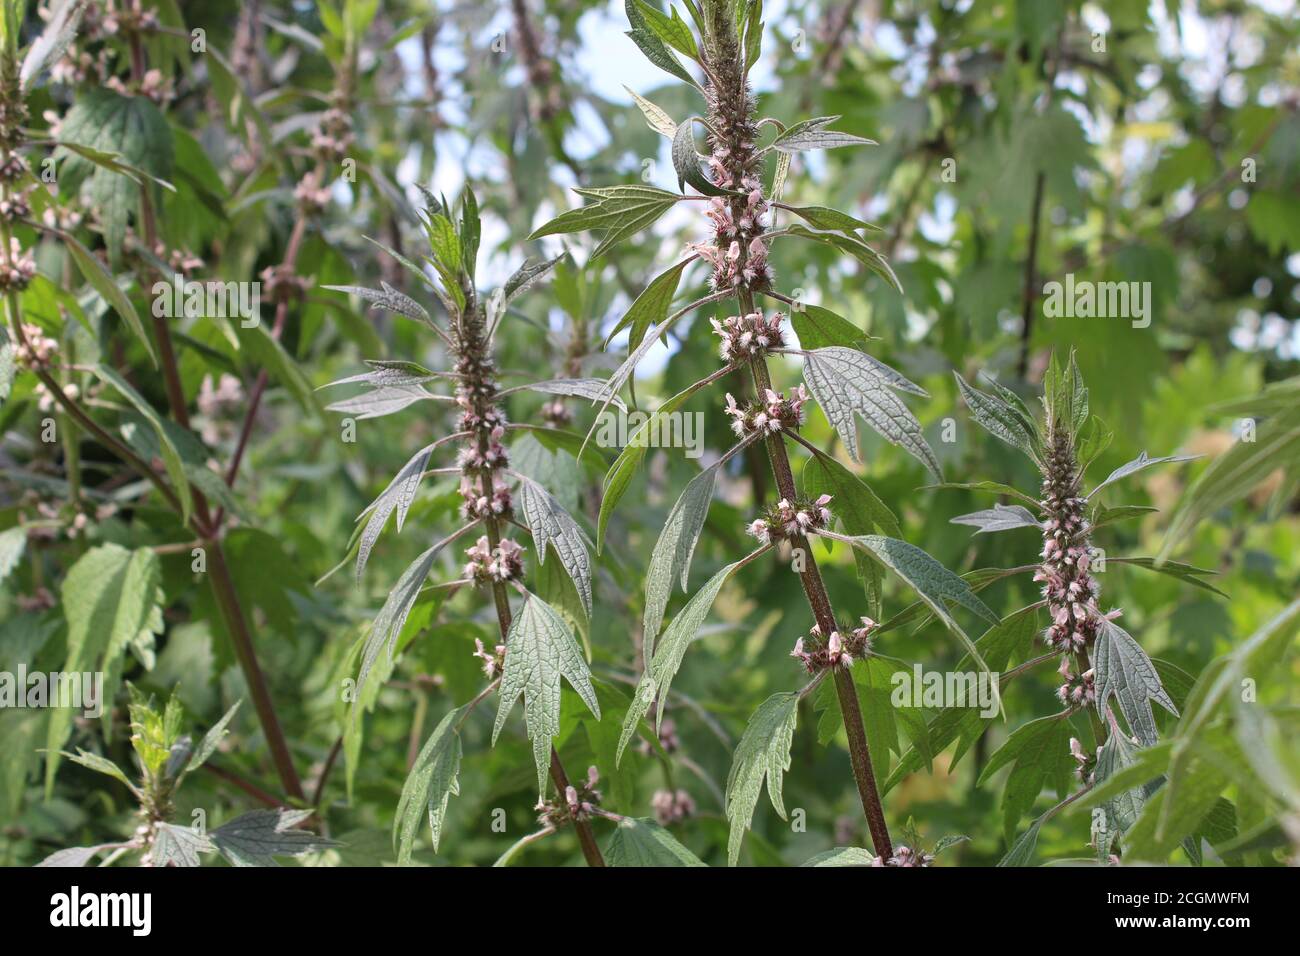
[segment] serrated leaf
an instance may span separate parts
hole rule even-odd
[[[427,324],[433,324],[428,311],[413,299],[385,282],[381,282],[382,289],[375,290],[364,287],[349,285],[325,285],[321,288],[357,296],[368,302],[372,310],[385,310]]]
[[[314,810],[260,809],[248,812],[227,822],[209,833],[211,840],[221,854],[235,867],[278,866],[274,858],[281,856],[297,856],[336,844],[308,830],[297,828],[300,824],[313,814]]]
[[[67,627],[67,655],[63,673],[104,672],[101,690],[106,717],[111,714],[110,704],[121,672],[121,657],[143,631],[162,628],[158,613],[160,571],[158,557],[148,548],[130,551],[115,544],[103,544],[84,553],[66,572],[60,594]],[[63,746],[72,726],[74,709],[54,706],[51,710],[47,731],[46,790],[51,793]]]
[[[960,605],[995,625],[999,623],[999,617],[981,601],[962,578],[950,571],[920,548],[902,540],[876,535],[846,537],[850,543],[866,550],[905,581],[959,639],[976,662],[986,673],[990,670],[976,647],[949,611],[948,602]]]
[[[1021,817],[1031,808],[1044,787],[1051,787],[1063,796],[1069,787],[1076,764],[1070,750],[1070,724],[1057,714],[1028,722],[1015,730],[1003,745],[989,759],[978,779],[977,786],[982,786],[1002,767],[1011,762],[1012,769],[1007,781],[1003,801],[1003,820],[1005,833],[1009,842]]]
[[[78,748],[77,753],[62,752],[62,756],[77,764],[102,774],[112,777],[125,785],[134,793],[138,794],[138,790],[122,769],[114,762],[104,757]]]
[[[394,819],[393,838],[398,847],[398,865],[407,865],[410,860],[416,832],[426,815],[431,829],[432,850],[437,853],[450,796],[459,794],[458,777],[462,752],[459,724],[469,710],[469,705],[463,705],[444,716],[429,737],[412,766],[403,787]]]
[[[165,822],[158,822],[156,829],[156,834],[151,850],[154,866],[197,867],[201,865],[200,854],[213,851],[216,847],[208,837],[198,830]]]
[[[62,122],[60,136],[67,141],[84,145],[101,153],[116,154],[126,164],[156,179],[169,180],[175,163],[172,130],[158,107],[145,96],[122,96],[104,87],[88,89],[77,97]],[[54,154],[60,165],[60,184],[66,179],[74,187],[88,178],[91,204],[99,211],[103,225],[105,244],[111,264],[116,267],[126,246],[127,221],[130,216],[140,216],[141,187],[121,173],[101,167],[65,147],[60,147]]]
[[[572,517],[547,490],[526,476],[519,475],[521,510],[535,543],[539,559],[544,562],[548,544],[552,546],[578,591],[588,614],[591,612],[592,600],[591,567],[586,535]]]
[[[1017,409],[1000,398],[979,391],[967,384],[960,374],[954,372],[962,396],[976,421],[994,436],[1025,453],[1036,463],[1039,459],[1037,434],[1027,427]]]
[[[826,130],[825,127],[841,118],[837,115],[809,119],[792,125],[773,141],[772,147],[782,153],[790,153],[807,150],[827,149],[859,145],[878,145],[875,141],[843,132]]]
[[[551,270],[565,256],[562,254],[548,260],[535,261],[527,258],[502,286],[502,301],[500,307],[502,312],[517,298],[525,293]]]
[[[379,613],[375,618],[367,635],[362,649],[360,669],[357,681],[357,701],[360,702],[370,671],[378,657],[381,649],[386,648],[391,658],[398,637],[438,554],[447,545],[445,540],[434,545],[418,557],[403,573],[390,593]],[[353,719],[357,716],[354,706]]]
[[[216,750],[220,743],[227,733],[227,728],[241,704],[242,700],[232,705],[226,713],[208,730],[191,756],[186,767],[187,772],[197,769],[203,765]]]
[[[734,754],[726,788],[726,813],[730,826],[728,845],[728,860],[731,867],[737,864],[744,832],[750,826],[765,780],[772,805],[782,819],[786,818],[782,792],[783,775],[791,765],[790,751],[797,719],[799,695],[794,692],[774,694],[761,704],[750,720]]]
[[[902,286],[896,274],[884,256],[855,234],[848,234],[837,231],[817,229],[794,223],[785,228],[785,234],[827,244],[856,259],[870,270],[883,279],[897,292],[902,293]]]
[[[1103,619],[1099,628],[1094,649],[1093,663],[1095,672],[1096,706],[1104,722],[1109,699],[1113,696],[1130,728],[1144,747],[1154,745],[1157,740],[1157,730],[1151,705],[1154,700],[1177,717],[1178,711],[1161,684],[1158,674],[1149,657],[1132,636],[1113,622]]]
[[[993,508],[951,518],[949,523],[971,526],[977,529],[976,534],[988,533],[1025,527],[1039,528],[1039,524],[1035,516],[1024,507],[995,504]]]
[[[560,729],[561,677],[567,680],[592,713],[599,717],[600,711],[587,664],[575,639],[558,613],[536,595],[529,594],[512,622],[506,640],[506,652],[500,692],[500,703],[491,738],[495,743],[515,702],[523,695],[525,723],[537,766],[539,800],[544,799],[552,744]]]
[[[419,401],[436,400],[440,398],[419,385],[401,385],[399,386],[384,386],[367,391],[351,398],[334,402],[326,406],[326,410],[340,413],[361,420],[382,417],[399,412]]]
[[[604,850],[606,864],[613,867],[705,867],[705,863],[673,837],[671,833],[652,820],[625,817],[620,819]]]
[[[736,562],[721,569],[697,592],[675,617],[658,642],[635,691],[633,699],[626,714],[616,756],[616,763],[621,761],[624,750],[657,697],[659,702],[656,724],[661,723],[671,684],[689,647],[710,611],[723,584],[740,562]]]
[[[788,205],[780,208],[798,215],[816,229],[845,232],[851,234],[860,229],[876,233],[884,232],[880,227],[835,209],[819,205],[799,206]]]
[[[1028,866],[1033,857],[1040,829],[1046,817],[1040,817],[1034,821],[1028,829],[1016,839],[1007,852],[995,866],[999,867],[1019,867]]]
[[[596,201],[561,214],[536,230],[527,238],[531,241],[549,235],[604,229],[605,235],[591,255],[596,259],[615,244],[648,227],[682,199],[682,195],[647,186],[629,185],[620,187],[577,189],[578,194]]]
[[[942,476],[938,461],[925,439],[919,421],[891,389],[896,389],[919,395],[927,394],[903,376],[862,352],[844,347],[826,347],[805,352],[805,377],[817,400],[854,460],[860,461],[855,415],[861,416],[882,437],[912,454],[941,482]]]
[[[940,489],[969,490],[1013,497],[1031,507],[1039,507],[1040,503],[1031,497],[1010,486],[1002,483],[987,481],[965,483],[945,482],[925,487],[921,490]]]
[[[430,444],[416,452],[399,471],[384,490],[362,513],[360,517],[369,517],[360,537],[356,566],[356,581],[360,583],[368,559],[391,514],[397,510],[397,529],[400,533],[407,512],[415,496],[426,469],[434,446]]]
[[[596,400],[606,397],[607,385],[605,379],[587,378],[579,379],[555,379],[536,382],[510,389],[506,393],[518,390],[528,390],[546,394],[576,396]],[[619,397],[614,397],[610,402],[623,411],[627,411],[626,405]]]
[[[654,646],[675,581],[679,580],[683,592],[687,589],[691,560],[711,504],[718,466],[714,465],[704,470],[690,481],[669,513],[655,545],[646,575],[646,599],[643,617],[644,655],[653,659]]]
[[[1102,806],[1106,815],[1108,838],[1096,846],[1099,862],[1106,862],[1114,837],[1126,832],[1139,817],[1147,797],[1156,788],[1139,785],[1125,790],[1103,802]],[[1094,772],[1094,785],[1100,785],[1120,771],[1134,764],[1136,751],[1134,744],[1123,733],[1111,732],[1099,751]]]
[[[1088,497],[1089,501],[1107,486],[1127,476],[1154,465],[1164,463],[1190,461],[1200,457],[1195,455],[1190,456],[1178,455],[1150,458],[1144,450],[1137,458],[1117,468],[1103,481],[1093,488]]]

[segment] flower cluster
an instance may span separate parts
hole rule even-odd
[[[258,275],[265,289],[266,298],[273,302],[290,301],[303,298],[311,284],[308,277],[298,275],[293,266],[282,263],[267,267]]]
[[[803,406],[809,400],[806,387],[801,384],[793,390],[789,399],[770,389],[765,390],[764,401],[751,403],[741,407],[729,392],[726,396],[727,404],[724,412],[733,419],[732,428],[736,435],[743,438],[755,433],[772,434],[785,430],[796,430],[803,422]]]
[[[879,856],[872,861],[872,867],[929,867],[933,862],[934,858],[932,854],[914,850],[907,846],[901,845],[893,848],[893,854],[888,861],[883,861]]]
[[[795,539],[828,527],[832,520],[832,515],[826,505],[832,500],[832,496],[823,494],[814,500],[798,497],[793,504],[787,499],[782,499],[764,515],[750,523],[746,530],[762,544],[769,544],[774,541]]]
[[[13,193],[6,197],[0,198],[0,218],[11,223],[25,218],[30,215],[31,211],[27,196],[27,190]]]
[[[24,251],[17,237],[10,237],[7,255],[0,257],[0,291],[24,290],[36,273],[36,265],[34,259]]]
[[[14,361],[19,367],[31,369],[44,369],[48,368],[54,355],[58,349],[58,341],[46,335],[40,327],[29,323],[23,323],[23,336],[25,342],[19,341],[14,350]]]
[[[1079,495],[1079,472],[1072,445],[1066,434],[1054,438],[1044,469],[1043,496],[1040,505],[1044,518],[1042,525],[1044,540],[1041,565],[1033,579],[1043,584],[1043,593],[1052,620],[1044,639],[1054,649],[1064,653],[1080,652],[1090,646],[1104,617],[1097,604],[1099,585],[1090,572],[1089,525],[1084,515],[1086,500]]]
[[[711,198],[708,213],[713,229],[712,243],[695,243],[692,248],[714,267],[712,282],[715,290],[762,289],[773,280],[764,236],[770,206],[761,189],[761,158],[755,146],[758,131],[754,120],[755,104],[743,71],[743,61],[732,37],[716,37],[707,52],[709,81],[706,86],[707,114],[710,128],[708,174],[712,182],[729,194]]]
[[[293,195],[296,202],[305,215],[312,216],[321,214],[328,205],[330,197],[330,191],[328,187],[323,185],[317,173],[313,170],[305,174],[295,187]]]
[[[208,445],[214,446],[225,440],[235,437],[235,419],[245,403],[244,389],[240,380],[236,376],[223,372],[215,383],[211,375],[204,375],[197,398],[198,422],[201,436]]]
[[[325,162],[336,163],[342,159],[354,142],[352,121],[347,112],[337,106],[332,106],[322,114],[312,137],[312,148]]]
[[[771,350],[783,347],[785,343],[782,328],[784,314],[777,312],[767,319],[760,310],[743,316],[738,315],[727,317],[721,321],[710,319],[713,330],[720,338],[720,354],[723,360],[729,363],[744,362],[764,356]]]
[[[480,658],[484,662],[483,667],[485,675],[489,680],[493,680],[503,672],[506,648],[505,644],[497,644],[490,654],[480,639],[476,638],[475,643],[476,649],[473,656]]]
[[[855,659],[860,659],[871,653],[871,632],[879,625],[865,615],[859,628],[845,628],[846,638],[837,630],[833,631],[824,641],[820,625],[815,625],[810,629],[810,639],[798,638],[790,656],[801,662],[810,675],[826,669],[851,666]]]
[[[493,491],[490,496],[485,494],[481,482],[475,477],[469,474],[462,474],[459,491],[463,499],[462,512],[466,519],[481,519],[490,517],[505,518],[512,514],[512,497],[507,483],[497,475],[493,475],[491,479]]]
[[[517,580],[522,576],[523,567],[522,560],[523,548],[511,539],[502,539],[494,549],[490,544],[488,537],[484,535],[479,537],[478,541],[465,552],[469,559],[464,568],[464,576],[479,584]]]
[[[601,795],[597,787],[599,776],[596,767],[590,766],[587,778],[578,788],[570,784],[566,789],[562,800],[544,801],[538,804],[535,809],[539,811],[538,822],[543,826],[557,828],[567,822],[590,819],[601,801]]]
[[[1069,742],[1071,754],[1077,763],[1075,772],[1076,776],[1082,783],[1090,785],[1094,780],[1094,774],[1096,763],[1096,757],[1086,754],[1079,740],[1072,737]]]
[[[681,821],[694,815],[697,808],[693,797],[684,789],[671,790],[667,789],[659,789],[652,795],[651,804],[656,821],[663,827]]]
[[[1078,675],[1073,672],[1070,658],[1067,656],[1063,658],[1058,672],[1065,682],[1057,690],[1057,696],[1063,704],[1074,709],[1084,708],[1094,703],[1096,698],[1094,682],[1094,672],[1091,668]]]

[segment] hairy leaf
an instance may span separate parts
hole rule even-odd
[[[604,850],[606,864],[615,867],[703,867],[707,865],[685,847],[668,831],[652,820],[625,817],[620,819]]]
[[[728,847],[729,865],[737,865],[744,832],[750,826],[765,780],[772,805],[782,819],[787,818],[782,795],[783,774],[791,767],[790,751],[797,719],[799,694],[792,692],[774,694],[761,704],[750,720],[734,754],[726,788],[726,815],[730,824]]]
[[[410,860],[416,832],[427,811],[433,852],[437,853],[449,798],[459,794],[458,776],[462,751],[459,726],[470,706],[465,705],[448,712],[430,735],[411,768],[403,787],[394,819],[393,832],[394,842],[399,845],[398,865],[406,865]]]
[[[591,568],[587,537],[572,517],[546,489],[525,476],[519,475],[521,511],[534,539],[539,560],[544,561],[548,544],[552,545],[579,593],[589,615],[592,607]]]
[[[719,467],[715,465],[704,470],[690,481],[668,515],[654,548],[646,575],[646,600],[643,617],[644,654],[653,659],[654,645],[675,580],[679,580],[683,592],[687,589],[691,559],[707,516]]]
[[[1143,746],[1151,746],[1157,742],[1157,730],[1151,705],[1154,700],[1177,717],[1178,711],[1161,684],[1158,674],[1149,657],[1133,637],[1112,621],[1102,620],[1095,644],[1093,662],[1095,672],[1096,706],[1104,721],[1109,700],[1114,697],[1129,726]]]
[[[1023,507],[995,504],[993,508],[951,518],[950,523],[971,526],[977,528],[976,534],[988,533],[1025,527],[1039,528],[1038,522],[1034,515]]]

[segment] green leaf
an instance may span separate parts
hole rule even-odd
[[[1052,787],[1062,797],[1066,794],[1076,765],[1070,750],[1070,724],[1058,714],[1029,722],[1016,729],[1002,746],[990,758],[975,785],[982,786],[1002,767],[1011,762],[1012,770],[1007,781],[1003,801],[1003,821],[1006,838],[1010,842],[1020,819],[1031,808],[1044,787]]]
[[[993,508],[951,518],[949,523],[972,526],[977,529],[976,534],[989,533],[1026,527],[1039,528],[1039,523],[1033,514],[1023,507],[995,504]]]
[[[961,483],[946,482],[928,486],[924,486],[922,490],[939,489],[968,490],[984,492],[999,495],[1006,495],[1016,499],[1031,507],[1039,507],[1040,503],[1031,497],[1006,484],[989,481],[979,481],[975,482]]]
[[[393,832],[394,842],[399,844],[398,865],[407,865],[410,860],[416,832],[427,811],[433,852],[437,852],[450,796],[459,794],[458,777],[462,752],[459,726],[469,709],[468,704],[447,713],[430,735],[413,764],[404,784],[394,820]]]
[[[551,746],[560,729],[561,677],[567,680],[594,715],[599,717],[600,711],[587,664],[570,630],[556,611],[535,595],[529,594],[511,624],[506,640],[507,647],[500,693],[500,702],[492,737],[495,743],[515,702],[523,695],[525,721],[537,766],[539,801],[545,798],[546,775],[549,767]]]
[[[62,752],[62,756],[77,764],[102,774],[112,777],[125,785],[134,793],[139,794],[138,790],[122,769],[114,762],[99,755],[78,748],[77,753]]]
[[[213,851],[216,847],[208,837],[200,831],[186,826],[181,826],[165,822],[159,822],[156,827],[155,836],[151,851],[153,866],[200,867],[200,854]]]
[[[209,833],[212,842],[231,865],[243,867],[262,866],[276,866],[275,857],[286,856],[294,857],[319,849],[334,846],[333,842],[298,826],[313,814],[314,810],[260,809],[248,812],[227,822]]]
[[[1159,676],[1149,657],[1133,637],[1113,622],[1103,619],[1096,640],[1093,659],[1095,678],[1097,709],[1104,722],[1109,699],[1113,696],[1130,727],[1144,747],[1154,745],[1157,740],[1157,730],[1151,705],[1153,700],[1177,717],[1178,711],[1161,684]]]
[[[835,209],[819,205],[801,206],[788,205],[780,207],[799,216],[812,226],[820,230],[837,231],[852,234],[861,229],[876,233],[883,232],[882,228]]]
[[[641,721],[657,698],[658,704],[656,724],[661,723],[671,684],[692,641],[707,617],[722,586],[740,562],[736,562],[721,569],[696,593],[677,615],[656,644],[654,652],[636,688],[633,700],[626,714],[616,759],[619,763],[628,743],[636,732]]]
[[[1003,400],[979,391],[967,384],[960,374],[954,372],[960,392],[976,421],[994,436],[1023,452],[1035,462],[1039,461],[1039,440],[1035,430],[1027,426],[1018,410]]]
[[[102,263],[93,255],[72,234],[59,230],[51,230],[63,241],[82,275],[128,325],[143,345],[153,364],[157,367],[157,357],[152,343],[134,306]]]
[[[1200,568],[1180,562],[1168,561],[1161,563],[1158,559],[1149,557],[1117,557],[1107,559],[1107,563],[1131,565],[1174,577],[1186,583],[1211,592],[1227,599],[1227,594],[1205,581],[1200,577],[1216,575],[1217,571]]]
[[[47,66],[60,58],[74,39],[83,15],[88,5],[84,0],[68,0],[55,6],[49,21],[39,35],[32,42],[23,59],[19,75],[20,88],[24,90],[30,89],[33,80],[40,75]]]
[[[799,695],[794,692],[774,694],[761,704],[750,720],[734,754],[726,788],[726,815],[730,825],[728,844],[728,862],[733,866],[737,864],[744,832],[750,826],[765,780],[772,805],[782,819],[787,818],[782,795],[783,774],[791,765],[790,751],[797,719]]]
[[[846,533],[852,535],[880,533],[893,537],[900,537],[902,532],[895,515],[860,478],[828,455],[818,454],[807,461],[801,475],[804,494],[813,499],[827,493],[833,497],[833,513]],[[882,616],[883,574],[878,564],[855,549],[854,558],[858,576],[866,589],[869,616],[878,619]]]
[[[605,339],[604,347],[608,347],[611,340],[624,329],[630,327],[628,348],[633,351],[640,345],[648,328],[661,324],[667,317],[684,269],[694,260],[687,258],[679,262],[652,280],[633,302],[627,311]]]
[[[859,349],[867,342],[867,336],[860,328],[833,312],[819,306],[804,305],[790,311],[790,321],[798,337],[800,345],[805,349],[819,349],[829,346],[836,346]]]
[[[553,546],[562,564],[578,591],[589,616],[592,605],[591,562],[587,547],[587,537],[572,517],[545,488],[523,475],[519,475],[520,509],[534,540],[539,560],[544,562],[548,544]]]
[[[638,0],[625,0],[625,10],[631,29],[626,33],[637,45],[650,62],[676,77],[692,85],[697,85],[693,79],[649,22],[643,10],[646,5]]]
[[[854,258],[883,279],[896,291],[901,294],[903,290],[900,281],[884,256],[854,234],[810,228],[796,223],[785,227],[785,234],[823,243],[829,245]]]
[[[186,773],[195,770],[202,766],[210,757],[214,753],[227,732],[227,728],[241,704],[242,700],[232,705],[216,724],[210,728],[192,754],[186,767]]]
[[[63,611],[67,624],[67,656],[63,673],[104,672],[101,706],[108,715],[121,669],[119,658],[143,632],[157,627],[160,572],[157,556],[149,549],[130,551],[115,544],[104,544],[87,551],[67,571],[61,591]],[[74,708],[55,707],[51,708],[47,734],[46,790],[51,793],[58,766],[61,749],[72,727]]]
[[[691,559],[709,511],[718,468],[716,464],[693,477],[669,513],[655,545],[646,574],[646,597],[643,619],[644,655],[653,658],[654,645],[675,580],[679,580],[683,592],[687,589]]]
[[[885,439],[913,455],[941,482],[942,478],[939,462],[923,436],[920,424],[904,403],[893,392],[897,390],[924,396],[926,392],[892,369],[868,355],[854,349],[832,346],[805,352],[804,374],[810,388],[853,459],[860,461],[855,415],[860,416]]]
[[[1044,815],[1035,820],[1027,830],[1016,839],[1002,859],[997,863],[997,867],[1019,867],[1028,866],[1035,850],[1040,829],[1048,816]]]
[[[847,537],[853,545],[865,549],[886,567],[892,570],[902,578],[961,641],[973,658],[986,673],[989,669],[976,647],[949,612],[948,603],[957,604],[973,612],[994,625],[999,623],[999,617],[981,601],[962,578],[950,571],[921,549],[909,543],[898,539],[876,535]]]
[[[649,127],[653,130],[671,141],[675,137],[677,130],[677,124],[668,113],[633,90],[625,85],[624,89],[631,95],[643,114]]]
[[[169,125],[155,104],[144,96],[124,97],[102,87],[90,89],[77,97],[63,120],[60,135],[64,139],[103,153],[119,155],[124,163],[158,179],[171,179],[173,164],[173,139]],[[101,167],[65,147],[59,147],[54,156],[65,166],[60,178],[75,186],[90,177],[90,202],[99,210],[103,222],[105,243],[111,264],[118,264],[124,251],[128,216],[140,216],[141,187],[116,171]]]
[[[611,247],[654,223],[682,198],[680,194],[642,185],[628,185],[611,187],[574,189],[581,195],[596,201],[563,213],[537,229],[528,238],[529,242],[548,235],[597,230],[604,230],[604,236],[592,254],[592,258],[598,258]]]
[[[1137,458],[1117,468],[1103,481],[1093,488],[1088,497],[1089,501],[1107,486],[1131,474],[1157,464],[1173,462],[1179,462],[1195,460],[1198,456],[1173,455],[1156,458],[1149,458],[1144,450]]]
[[[604,855],[607,865],[614,867],[701,867],[707,866],[667,831],[652,820],[625,817],[620,819],[616,828],[605,846]]]
[[[875,858],[870,851],[857,847],[836,847],[812,857],[800,865],[806,867],[844,867],[873,866]]]
[[[191,490],[184,463],[162,418],[153,408],[116,370],[104,365],[96,365],[93,371],[98,378],[122,394],[150,425],[157,437],[164,466],[182,509],[181,517],[182,523],[189,523],[193,505]]]
[[[690,117],[678,126],[672,141],[671,157],[678,180],[679,189],[684,190],[684,185],[689,184],[702,194],[709,196],[726,196],[730,192],[714,184],[705,174],[696,149],[693,132],[695,123],[698,117]]]
[[[825,116],[806,120],[792,125],[773,141],[772,148],[784,153],[862,145],[878,145],[875,141],[843,132],[826,130],[825,127],[840,119],[840,116]]]

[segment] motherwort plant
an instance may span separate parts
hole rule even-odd
[[[460,731],[478,704],[499,689],[499,705],[492,736],[495,742],[520,695],[535,757],[543,833],[572,823],[588,865],[604,865],[590,822],[599,805],[593,774],[580,786],[572,785],[552,744],[560,729],[561,677],[567,680],[597,719],[600,711],[588,664],[564,616],[525,585],[526,554],[559,562],[568,574],[587,615],[591,612],[592,578],[587,535],[554,496],[539,483],[510,469],[510,437],[520,431],[506,419],[503,398],[525,387],[548,395],[597,395],[601,380],[559,379],[502,389],[493,355],[494,336],[512,301],[548,271],[556,262],[527,263],[493,295],[484,297],[474,283],[480,236],[479,212],[473,193],[467,190],[456,222],[447,204],[427,193],[422,218],[436,279],[410,260],[391,252],[440,303],[445,317],[437,318],[413,299],[384,282],[380,290],[349,286],[330,288],[354,294],[378,307],[424,324],[443,343],[452,368],[436,372],[411,361],[371,361],[369,371],[333,384],[363,384],[367,392],[329,407],[361,419],[391,414],[420,403],[443,403],[456,411],[452,429],[416,452],[362,515],[356,570],[359,581],[375,543],[392,515],[400,532],[425,475],[459,476],[460,527],[435,541],[403,572],[373,623],[361,649],[356,701],[362,701],[381,653],[391,662],[409,616],[420,597],[470,586],[490,593],[500,635],[492,647],[477,646],[489,682],[479,695],[444,716],[417,757],[403,791],[395,823],[401,862],[409,860],[416,832],[427,812],[436,851],[450,795],[457,792],[461,748]],[[426,590],[425,583],[444,549],[469,539],[460,576]],[[430,468],[434,456],[454,451],[454,465]],[[437,394],[427,387],[436,382],[451,384],[451,394]],[[526,546],[509,535],[515,530],[530,536]],[[555,786],[555,797],[547,801],[547,776]],[[528,434],[545,435],[547,430],[529,426]]]
[[[1120,467],[1087,492],[1083,483],[1086,469],[1108,445],[1112,435],[1089,410],[1088,391],[1072,354],[1065,364],[1052,359],[1045,379],[1042,422],[1011,390],[989,379],[991,392],[978,391],[958,376],[958,387],[975,420],[996,437],[1029,456],[1043,477],[1037,498],[989,481],[966,486],[1015,498],[1024,504],[1003,504],[952,519],[983,534],[1032,527],[1042,536],[1038,563],[1012,570],[1030,574],[1041,587],[1041,600],[1011,616],[979,643],[985,652],[1036,634],[1044,652],[1016,670],[1052,663],[1058,664],[1060,712],[1019,727],[984,766],[981,783],[1003,766],[1014,765],[1004,801],[1004,821],[1008,840],[1044,785],[1055,787],[1065,798],[1039,818],[1012,846],[1006,862],[1023,863],[1030,860],[1041,824],[1093,787],[1134,761],[1136,749],[1157,744],[1153,702],[1176,715],[1178,711],[1161,678],[1177,668],[1151,659],[1119,622],[1121,610],[1105,603],[1098,575],[1109,565],[1130,565],[1169,573],[1191,584],[1221,593],[1200,578],[1214,573],[1176,562],[1157,563],[1153,558],[1109,556],[1095,545],[1094,534],[1102,527],[1149,513],[1151,507],[1102,505],[1100,493],[1121,479],[1156,464],[1191,460],[1186,455],[1151,458],[1144,454]],[[1120,838],[1135,822],[1152,788],[1139,785],[1105,801],[1092,827],[1094,849],[1103,863],[1121,851]],[[970,732],[942,714],[932,726],[931,743],[936,748]],[[1069,787],[1070,769],[1083,787]],[[988,584],[1006,572],[982,577]]]
[[[869,140],[828,128],[838,117],[818,117],[789,125],[760,116],[746,76],[760,53],[763,24],[761,0],[687,0],[685,7],[699,35],[674,10],[670,17],[642,0],[627,0],[630,35],[652,62],[688,83],[703,97],[705,113],[675,122],[664,110],[638,96],[637,101],[651,127],[670,139],[678,185],[694,193],[668,191],[642,184],[577,189],[591,203],[563,214],[535,231],[533,238],[600,228],[605,234],[593,257],[642,230],[680,202],[699,203],[705,235],[637,297],[611,335],[629,329],[629,356],[608,381],[600,398],[611,402],[655,342],[684,317],[713,304],[723,305],[723,314],[709,320],[721,343],[722,367],[665,402],[654,415],[667,416],[698,391],[739,369],[753,379],[754,401],[725,400],[739,442],[689,483],[667,518],[648,568],[643,628],[645,668],[623,727],[620,755],[655,701],[660,722],[673,677],[724,583],[733,573],[764,555],[789,550],[812,613],[812,625],[793,652],[814,678],[803,690],[771,696],[754,714],[734,756],[725,800],[731,827],[728,858],[735,863],[766,779],[773,806],[784,817],[781,792],[800,700],[830,676],[849,744],[853,772],[878,862],[914,864],[925,856],[893,848],[881,802],[851,666],[871,653],[871,616],[837,616],[808,542],[814,534],[848,542],[868,556],[858,566],[871,594],[869,614],[879,614],[880,565],[899,574],[964,642],[970,644],[945,602],[956,602],[991,621],[998,620],[962,581],[919,549],[899,539],[895,517],[856,476],[799,434],[810,401],[816,400],[855,460],[859,455],[856,416],[919,459],[937,477],[940,468],[917,420],[895,392],[925,396],[923,389],[859,349],[864,337],[857,327],[826,309],[801,305],[777,290],[768,251],[777,240],[802,239],[830,245],[898,289],[891,267],[861,237],[874,226],[833,209],[781,202],[792,156],[804,151],[870,144]],[[736,454],[751,446],[765,447],[777,488],[777,500],[763,503],[748,529],[759,545],[751,553],[720,570],[695,594],[661,635],[660,630],[674,581],[687,585],[691,559],[707,515],[717,474]],[[606,477],[597,543],[647,449],[634,434]],[[695,262],[709,267],[711,292],[679,308],[671,307],[684,271]],[[801,356],[805,383],[778,389],[767,365],[770,356]],[[802,490],[796,484],[787,441],[810,451]],[[696,125],[706,132],[708,155],[699,156],[694,135]],[[679,53],[700,69],[700,80],[685,68]],[[777,227],[782,213],[804,220]],[[792,348],[791,325],[803,348]],[[837,519],[850,535],[833,531]]]

